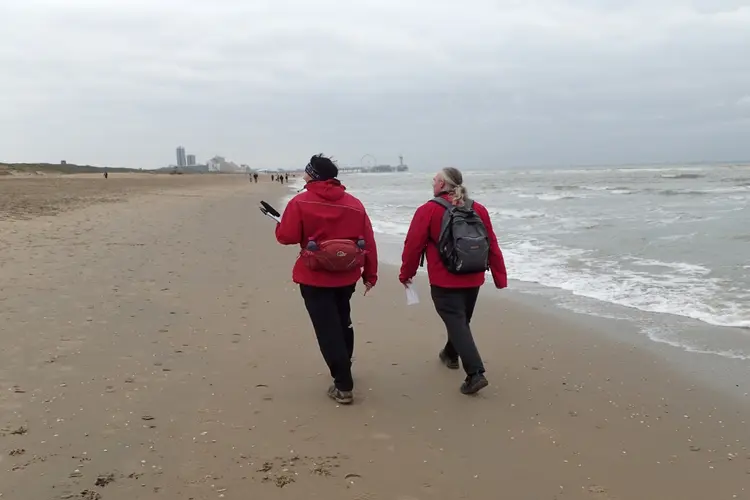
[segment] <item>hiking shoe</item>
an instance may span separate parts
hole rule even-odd
[[[460,388],[461,393],[468,395],[474,394],[481,390],[489,385],[488,381],[483,374],[477,374],[473,375],[467,376]]]
[[[337,403],[347,405],[353,403],[353,395],[352,391],[342,391],[336,388],[334,384],[328,388],[328,396],[332,399],[336,401]]]
[[[444,365],[451,369],[455,370],[459,369],[459,361],[456,357],[455,359],[451,358],[446,354],[444,349],[439,352],[439,358]]]

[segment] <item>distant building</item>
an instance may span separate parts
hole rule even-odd
[[[399,165],[397,165],[396,170],[399,172],[403,172],[408,171],[408,167],[407,165],[403,163],[403,155],[399,155]]]
[[[219,156],[216,156],[207,161],[208,170],[211,172],[236,173],[241,171],[241,167],[235,163],[228,161],[223,157]]]
[[[216,156],[217,157],[212,158],[207,162],[208,170],[211,172],[219,172],[221,169],[221,165],[225,162],[224,158]]]
[[[184,169],[182,169],[186,172],[201,173],[205,173],[209,172],[208,166],[206,165],[201,165],[195,164],[197,165],[189,165]]]
[[[196,156],[192,154],[188,154],[190,155],[187,155],[187,166],[194,166],[197,164],[196,161]]]
[[[185,148],[181,146],[180,146],[176,148],[177,166],[179,167],[183,167],[187,166],[187,161],[186,157]]]

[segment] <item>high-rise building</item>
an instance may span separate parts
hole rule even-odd
[[[187,161],[185,152],[185,148],[183,146],[179,146],[176,150],[177,162],[177,166],[179,167],[183,167],[187,166]]]
[[[188,154],[190,155],[187,155],[187,166],[194,166],[197,164],[196,161],[196,156],[192,154]]]

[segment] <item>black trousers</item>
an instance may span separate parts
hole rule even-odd
[[[447,356],[454,360],[460,358],[464,369],[467,375],[481,374],[485,372],[482,360],[477,348],[471,331],[470,324],[479,292],[479,287],[467,288],[447,288],[431,286],[431,296],[437,312],[443,321],[446,327],[448,339],[444,349]]]
[[[354,332],[351,317],[350,300],[355,290],[355,285],[332,288],[318,287],[307,285],[300,285],[300,290],[316,334],[320,350],[328,366],[336,388],[342,391],[350,391],[354,388],[351,370],[351,360],[354,348]]]

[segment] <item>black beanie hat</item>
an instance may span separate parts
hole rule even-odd
[[[336,178],[338,174],[338,168],[331,159],[320,154],[312,156],[305,169],[305,173],[309,175],[313,181],[325,181],[331,179]]]

